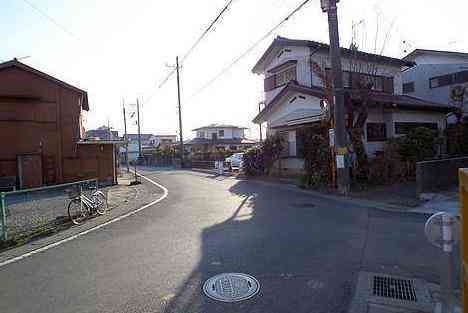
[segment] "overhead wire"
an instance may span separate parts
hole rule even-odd
[[[34,10],[39,14],[48,20],[57,27],[63,31],[63,32],[72,37],[76,40],[80,41],[80,38],[78,37],[72,32],[62,25],[43,10],[38,7],[28,0],[24,0],[22,1]]]
[[[234,66],[251,52],[261,43],[268,38],[279,28],[298,12],[311,0],[305,0],[290,13],[259,39],[256,41],[230,63],[226,66],[216,75],[190,96],[189,101],[195,97],[206,89],[217,80],[224,75]]]
[[[227,2],[215,18],[209,25],[202,33],[198,39],[195,42],[183,56],[181,60],[181,65],[184,65],[183,64],[190,55],[201,42],[205,37],[213,28],[216,24],[227,11],[235,0],[228,0]],[[158,86],[158,89],[162,88],[165,84],[174,74],[176,70],[174,67],[168,74],[161,82]]]

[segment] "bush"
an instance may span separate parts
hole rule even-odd
[[[259,176],[263,174],[265,170],[264,167],[263,153],[260,147],[255,147],[246,151],[243,156],[243,169],[246,175],[249,176]]]
[[[419,127],[411,131],[407,135],[389,139],[385,145],[383,154],[379,155],[369,162],[369,172],[366,184],[381,184],[392,183],[414,179],[416,172],[416,162],[428,159],[433,158],[437,155],[438,147],[441,142],[437,131],[423,127]]]
[[[244,171],[247,176],[257,176],[265,174],[269,174],[269,172],[274,163],[280,156],[283,149],[283,138],[278,134],[276,134],[268,138],[258,146],[250,149],[244,153],[243,160],[243,167]]]
[[[416,162],[436,157],[438,145],[441,143],[438,137],[438,131],[423,127],[418,127],[408,133],[407,135],[391,139],[389,142],[391,144],[396,144],[398,152],[401,157],[402,161]]]
[[[329,171],[330,157],[329,146],[327,137],[315,132],[313,129],[306,129],[301,134],[303,142],[303,151],[300,151],[304,158],[304,167],[306,174],[301,178],[300,185],[307,187],[323,185],[329,183]]]

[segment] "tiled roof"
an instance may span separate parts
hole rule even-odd
[[[254,144],[258,143],[254,140],[246,139],[247,138],[226,139],[220,139],[214,140],[203,138],[195,138],[191,140],[185,143],[185,144],[189,145],[208,144],[212,145],[215,144],[227,144],[225,145],[234,144],[238,145],[241,144]]]
[[[448,112],[453,111],[454,107],[448,104],[437,103],[406,95],[397,95],[374,92],[372,94],[373,100],[378,102],[398,108],[403,108],[408,109],[444,112]],[[308,87],[300,85],[293,81],[292,81],[277,94],[265,107],[253,120],[254,124],[261,122],[263,117],[272,110],[280,101],[284,97],[290,92],[297,92],[321,98],[325,97],[324,89],[321,87]]]
[[[138,139],[138,134],[127,134],[127,137],[129,141],[137,141]],[[146,141],[150,140],[150,138],[154,135],[150,134],[141,134],[141,139],[142,141]]]
[[[291,39],[283,37],[277,36],[253,68],[251,72],[258,73],[262,72],[262,64],[268,57],[277,47],[292,46],[302,46],[309,47],[313,49],[329,51],[329,45],[324,43],[308,40],[303,40]],[[363,60],[382,63],[385,63],[403,67],[404,66],[414,66],[414,62],[411,62],[399,59],[381,55],[369,53],[361,51],[355,51],[345,48],[341,48],[341,52],[344,57],[349,56],[356,57]]]
[[[205,126],[196,128],[192,130],[195,131],[207,128],[229,128],[244,129],[248,129],[244,127],[235,126],[237,125],[227,124],[222,124],[215,123]]]
[[[290,81],[269,103],[268,102],[262,111],[254,118],[253,122],[258,123],[265,114],[272,110],[275,105],[289,92],[297,92],[302,93],[308,95],[315,96],[319,98],[324,98],[325,94],[324,89],[320,87],[307,87],[299,84],[294,81]]]

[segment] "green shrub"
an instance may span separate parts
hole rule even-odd
[[[266,139],[258,146],[250,149],[246,151],[243,157],[243,167],[244,171],[247,176],[257,176],[265,174],[269,174],[269,172],[275,161],[278,160],[281,154],[283,147],[284,139],[278,134],[274,134],[276,135],[271,136]]]
[[[442,142],[438,136],[438,131],[423,127],[418,127],[409,132],[408,134],[400,137],[394,138],[389,141],[389,144],[396,144],[398,152],[401,157],[402,161],[417,162],[427,159],[434,158],[437,154],[438,145]]]

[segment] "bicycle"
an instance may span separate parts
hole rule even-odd
[[[107,199],[103,192],[98,190],[94,191],[90,197],[89,197],[82,193],[81,188],[78,194],[71,194],[70,196],[71,200],[68,206],[68,215],[70,219],[75,225],[79,225],[83,223],[83,221],[90,217],[94,214],[103,215],[107,210],[108,206]]]

